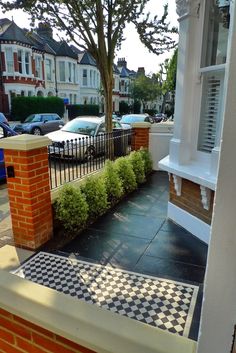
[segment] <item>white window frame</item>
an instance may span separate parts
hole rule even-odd
[[[14,59],[13,48],[11,47],[6,47],[5,50],[5,56],[6,68],[6,72],[9,74],[13,74],[14,72]]]
[[[66,82],[66,68],[65,61],[59,61],[59,81],[62,82]],[[64,75],[63,72],[62,67],[64,67]]]
[[[200,114],[197,143],[197,152],[199,153],[210,154],[214,148],[220,144],[220,140],[222,129],[222,101],[224,89],[224,80],[225,68],[226,64],[222,64],[209,66],[204,66],[204,61],[207,62],[206,53],[206,41],[203,41],[202,51],[201,66],[202,66],[199,71],[202,83],[201,105]],[[208,87],[206,83],[209,77],[215,77],[216,82],[218,79],[218,85],[220,91],[216,94],[212,93],[211,86],[213,81],[209,82]],[[206,1],[205,13],[204,18],[204,28],[207,28],[207,36],[208,34],[209,22],[209,18],[208,11],[210,11],[209,7],[209,3]],[[212,131],[212,135],[210,138],[209,131],[211,130],[211,126],[213,126]],[[214,113],[211,108],[213,108],[214,101],[215,99]],[[214,86],[217,87],[217,82]],[[203,135],[205,135],[205,141],[203,136]],[[209,99],[207,102],[207,96]]]
[[[42,76],[42,59],[41,57],[37,55],[36,57],[35,55],[35,77],[40,78],[41,80]]]
[[[88,86],[88,70],[87,69],[83,69],[82,74],[82,78],[83,86]]]
[[[48,81],[52,81],[52,59],[48,58],[46,58],[45,61],[45,66],[46,80]]]
[[[17,56],[18,68],[18,72],[21,74],[25,73],[23,71],[23,51],[22,49],[18,49],[17,52]]]

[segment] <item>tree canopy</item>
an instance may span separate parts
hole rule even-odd
[[[132,95],[134,99],[134,100],[139,101],[144,105],[148,102],[152,102],[157,99],[157,98],[161,93],[161,89],[160,84],[156,78],[156,76],[148,77],[143,74],[138,76],[135,80],[133,84],[132,91]]]
[[[163,9],[163,13],[158,20],[157,16],[151,17],[150,13],[145,14],[145,9],[149,0],[62,0],[58,1],[52,0],[0,0],[0,5],[4,10],[21,9],[30,14],[33,26],[36,21],[48,22],[54,28],[64,32],[70,42],[85,50],[89,51],[96,61],[99,70],[104,91],[106,114],[106,121],[107,131],[111,131],[112,127],[112,99],[113,77],[113,64],[115,52],[120,46],[124,38],[123,32],[125,27],[128,23],[133,23],[136,27],[138,33],[142,42],[146,45],[148,49],[154,53],[159,54],[174,47],[175,42],[171,35],[177,32],[176,28],[171,27],[167,19],[168,9],[166,4]]]

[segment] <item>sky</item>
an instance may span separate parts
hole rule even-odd
[[[155,73],[159,72],[159,65],[167,58],[171,57],[173,51],[167,52],[164,54],[158,56],[149,52],[147,48],[140,42],[139,38],[134,26],[130,25],[125,29],[124,33],[126,38],[122,45],[121,50],[117,54],[115,60],[116,63],[118,58],[125,58],[129,69],[137,71],[138,67],[144,67],[146,74]],[[172,26],[178,26],[175,0],[150,0],[147,6],[147,10],[152,14],[156,15],[161,16],[163,12],[163,5],[168,3],[169,11],[169,20]],[[16,24],[20,27],[29,28],[29,24],[28,15],[19,10],[15,11],[7,12],[4,15],[0,9],[0,18],[6,17],[10,19],[13,17]]]

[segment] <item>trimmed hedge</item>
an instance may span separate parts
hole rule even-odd
[[[58,97],[38,97],[35,96],[31,97],[13,97],[12,102],[12,109],[11,113],[13,120],[17,120],[24,121],[26,117],[27,117],[31,114],[42,113],[57,113],[61,117],[63,117],[64,111],[64,103],[62,99]]]
[[[99,115],[99,105],[88,104],[84,105],[80,104],[82,105],[67,105],[66,107],[68,111],[68,116],[70,120],[71,120],[78,116],[84,116],[88,115],[97,116]]]
[[[104,171],[100,176],[86,178],[84,183],[79,187],[67,185],[63,186],[55,203],[55,217],[61,221],[61,225],[75,235],[89,224],[89,222],[94,221],[97,217],[105,212],[108,207],[113,205],[123,197],[137,188],[140,183],[144,182],[146,175],[150,172],[151,164],[150,155],[147,150],[142,149],[131,154],[130,156],[118,158],[115,162],[107,161]],[[67,232],[64,237],[71,236]]]

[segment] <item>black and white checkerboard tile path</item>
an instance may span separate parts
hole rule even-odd
[[[101,307],[151,325],[183,336],[188,337],[189,332],[198,291],[198,287],[196,286],[131,272],[69,258],[49,253],[39,252],[16,270],[12,272],[21,277],[43,285]]]

